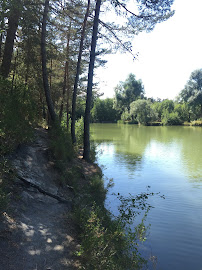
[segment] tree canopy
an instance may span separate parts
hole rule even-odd
[[[136,118],[139,124],[147,125],[150,122],[154,120],[156,120],[156,115],[154,111],[151,106],[151,102],[147,100],[139,100],[141,99],[134,101],[130,104],[130,114]]]
[[[125,81],[126,82],[120,82],[115,88],[115,93],[114,106],[120,113],[121,115],[125,109],[129,110],[130,108],[130,104],[134,101],[144,96],[144,87],[141,80],[137,80],[134,74],[131,73]]]
[[[83,104],[87,103],[84,115],[85,123],[85,133],[89,138],[89,119],[96,86],[93,82],[94,69],[106,62],[101,56],[107,53],[114,52],[119,49],[130,53],[134,58],[131,42],[136,35],[143,31],[147,32],[153,30],[156,24],[169,19],[174,13],[172,9],[173,0],[163,0],[149,1],[138,0],[134,1],[134,5],[129,8],[129,2],[117,0],[109,1],[85,1],[75,0],[71,1],[49,0],[38,1],[34,0],[1,0],[0,5],[0,23],[1,27],[0,38],[0,73],[3,79],[9,80],[12,94],[21,84],[22,98],[29,96],[36,105],[38,120],[50,123],[50,119],[59,122],[68,129],[70,120],[72,123],[72,141],[76,142],[75,129],[75,122],[80,114],[77,109],[84,111]],[[127,80],[117,87],[117,98],[114,106],[118,109],[120,114],[127,108],[129,112],[131,102],[144,96],[144,88],[141,81],[136,79],[134,74],[130,74]],[[99,10],[107,12],[109,16],[99,16]],[[84,148],[89,148],[90,141],[88,137]],[[43,63],[43,74],[41,71]]]
[[[186,84],[184,88],[180,93],[179,95],[179,99],[184,102],[188,102],[188,103],[192,108],[198,106],[200,107],[200,117],[202,117],[202,69],[199,69],[192,72],[189,79]]]

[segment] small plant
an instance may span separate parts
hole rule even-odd
[[[82,116],[81,118],[76,121],[75,126],[75,131],[77,143],[78,147],[79,146],[83,145],[84,129],[84,120]]]
[[[139,254],[138,247],[138,242],[146,240],[146,235],[149,227],[145,227],[145,220],[149,211],[153,207],[148,203],[148,199],[156,194],[151,192],[147,192],[132,196],[130,193],[128,197],[121,196],[120,194],[116,195],[120,203],[118,210],[119,214],[115,216],[104,207],[104,201],[106,193],[102,184],[101,177],[95,177],[94,179],[90,179],[86,193],[86,198],[82,197],[82,203],[77,201],[77,207],[75,207],[75,215],[77,219],[77,224],[80,224],[81,247],[77,255],[81,258],[83,269],[95,270],[111,270],[140,269],[147,261]],[[142,214],[143,216],[141,222],[134,229],[134,224],[137,216]],[[103,189],[105,192],[102,193]]]
[[[8,199],[8,189],[10,186],[9,182],[13,179],[13,173],[11,173],[10,166],[8,162],[5,158],[2,158],[0,161],[0,213],[4,212],[6,209],[8,205],[9,200]]]
[[[72,145],[71,140],[70,134],[69,133],[66,129],[62,127],[57,124],[56,124],[51,128],[50,133],[50,137],[51,139],[50,146],[53,152],[53,154],[56,159],[56,160],[60,160],[64,161],[71,160],[74,154]]]

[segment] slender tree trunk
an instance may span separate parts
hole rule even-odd
[[[95,59],[95,52],[97,39],[98,29],[99,16],[101,3],[101,0],[97,0],[96,3],[95,15],[94,20],[93,28],[93,32],[91,44],[90,61],[89,65],[88,78],[87,92],[86,105],[84,121],[84,149],[83,158],[88,161],[90,161],[90,113],[91,107],[92,93],[93,79],[93,75]]]
[[[67,61],[65,62],[64,75],[63,88],[62,99],[60,108],[59,117],[59,121],[61,122],[63,112],[64,104],[64,99],[66,91],[67,85],[66,80],[67,82]]]
[[[10,12],[10,15],[8,21],[8,27],[7,34],[6,38],[4,51],[2,63],[0,71],[1,75],[5,78],[7,78],[9,74],[10,70],[11,63],[13,52],[14,42],[18,25],[19,17],[20,19],[21,9],[21,1],[19,1],[19,3],[15,5],[13,5],[13,7]]]
[[[2,51],[3,37],[3,30],[5,25],[4,22],[4,18],[2,18],[1,24],[0,28],[2,32],[1,31],[0,40],[0,60],[2,56]]]
[[[16,56],[14,58],[14,66],[13,71],[12,82],[12,86],[11,90],[12,92],[14,87],[15,77],[17,68],[17,64],[18,52],[18,48],[16,51]]]
[[[67,60],[67,72],[66,76],[67,75],[66,79],[67,87],[67,94],[66,109],[67,115],[66,120],[67,128],[68,130],[69,124],[69,105],[70,91],[70,87],[69,72],[69,63]]]
[[[53,103],[51,98],[49,85],[48,80],[47,65],[46,46],[46,25],[48,13],[49,5],[49,0],[45,0],[45,4],[43,18],[42,26],[41,45],[42,64],[43,82],[46,99],[47,104],[50,115],[52,121],[56,121],[56,114],[54,110]]]
[[[25,85],[29,84],[28,83],[29,76],[30,64],[30,56],[29,58],[30,52],[30,44],[31,46],[29,37],[28,35],[27,46],[26,44],[27,49],[26,47],[27,51],[26,64],[25,82]]]
[[[67,37],[67,48],[66,52],[67,58],[65,63],[64,74],[63,91],[62,95],[62,99],[60,109],[59,118],[60,122],[61,122],[63,111],[64,106],[64,102],[66,91],[66,90],[70,90],[68,89],[69,83],[69,47],[71,32],[71,22],[69,28],[69,29]],[[67,104],[66,106],[69,112],[69,95],[67,95]],[[68,117],[68,111],[67,113],[67,129],[68,127],[69,122]]]
[[[53,65],[53,61],[52,56],[51,54],[50,65],[50,71],[49,82],[49,86],[51,92],[52,86],[52,79]]]
[[[74,86],[72,102],[72,111],[71,132],[72,142],[75,143],[76,141],[75,130],[76,112],[76,104],[77,92],[79,77],[81,61],[81,58],[83,49],[83,45],[85,34],[86,25],[88,16],[89,16],[90,0],[88,0],[88,3],[86,13],[84,18],[82,30],[80,44],[79,53],[77,62],[77,66],[75,79]]]

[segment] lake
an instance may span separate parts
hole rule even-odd
[[[105,179],[114,178],[114,187],[110,189],[106,202],[106,207],[116,214],[117,198],[110,193],[121,193],[122,195],[135,194],[146,191],[147,186],[151,186],[150,192],[160,192],[166,198],[152,197],[151,202],[153,207],[149,212],[146,223],[151,225],[146,242],[140,246],[141,252],[147,259],[151,257],[155,258],[153,264],[149,263],[149,269],[168,270],[202,270],[202,128],[198,127],[185,127],[181,126],[161,127],[146,127],[135,125],[111,124],[92,124],[91,129],[92,139],[98,144],[97,149],[99,152],[97,159],[98,164],[103,167],[103,171]]]

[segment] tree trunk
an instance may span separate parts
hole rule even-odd
[[[69,128],[69,106],[70,90],[70,86],[69,71],[69,63],[67,60],[67,72],[66,76],[67,75],[66,79],[67,85],[67,95],[66,110],[67,115],[66,119],[67,129]]]
[[[69,29],[67,37],[67,48],[66,52],[67,58],[65,64],[64,77],[63,88],[62,99],[60,108],[59,119],[61,123],[61,121],[63,112],[64,104],[64,100],[66,92],[67,89],[68,93],[67,98],[67,103],[66,107],[67,111],[67,129],[68,127],[69,121],[68,117],[69,105],[69,73],[69,47],[71,32],[71,22],[69,28]]]
[[[25,81],[25,85],[29,84],[28,83],[29,78],[30,62],[30,46],[31,46],[29,37],[28,35],[27,45],[26,43],[27,54],[26,52],[27,56],[25,62],[26,66]]]
[[[86,25],[88,16],[89,16],[90,0],[88,0],[88,3],[86,13],[84,18],[82,31],[81,36],[79,52],[77,63],[76,75],[75,78],[73,94],[72,103],[72,111],[71,132],[72,142],[75,143],[76,141],[75,130],[76,112],[76,105],[77,91],[79,78],[81,59],[83,49],[83,45],[85,34]]]
[[[101,0],[97,0],[96,3],[95,15],[94,19],[93,28],[93,32],[91,44],[90,61],[89,66],[88,77],[87,96],[86,101],[86,105],[84,121],[84,149],[83,158],[88,161],[90,161],[90,113],[92,96],[93,76],[94,67],[95,59],[95,52],[97,39],[98,29],[99,15],[101,3]]]
[[[1,31],[0,40],[0,60],[2,56],[2,51],[3,37],[3,30],[5,25],[4,22],[4,16],[2,19],[0,28],[2,32]]]
[[[62,99],[60,108],[59,117],[59,121],[61,122],[63,112],[64,104],[64,99],[66,91],[67,83],[66,84],[67,78],[67,61],[65,62],[64,75],[63,88]]]
[[[21,9],[21,2],[19,1],[18,5],[13,5],[12,10],[11,8],[10,15],[8,21],[8,27],[7,34],[6,38],[4,51],[2,63],[0,71],[1,75],[5,78],[7,78],[9,74],[10,70],[11,63],[13,52],[14,42],[18,25],[19,17],[20,19]]]
[[[51,119],[53,122],[56,121],[56,114],[54,110],[53,103],[51,98],[49,85],[48,80],[48,76],[46,62],[47,64],[46,47],[46,25],[48,13],[49,5],[49,0],[45,0],[45,4],[43,18],[42,26],[41,45],[42,64],[43,82],[46,99],[47,104],[49,112]]]
[[[15,77],[15,76],[17,72],[16,73],[17,67],[17,62],[18,54],[18,50],[17,48],[16,55],[14,58],[14,65],[13,70],[12,83],[11,92],[13,92]]]

